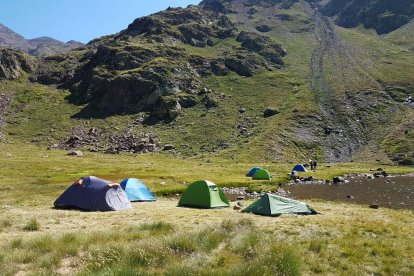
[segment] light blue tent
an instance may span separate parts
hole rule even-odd
[[[296,164],[292,170],[299,172],[307,172],[307,169],[301,164],[297,164],[297,166]]]
[[[257,171],[262,169],[259,167],[255,167],[251,169],[246,175],[248,177],[253,177],[253,176],[256,172]]]
[[[137,179],[133,178],[127,178],[129,179],[124,179],[120,184],[121,186],[125,191],[129,200],[132,201],[156,201],[156,199],[149,189],[148,189],[144,183]]]

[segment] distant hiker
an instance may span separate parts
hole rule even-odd
[[[317,170],[317,165],[318,167],[317,161],[313,161],[313,169],[316,170]]]
[[[309,164],[310,162],[310,166],[311,170],[314,170],[314,161],[312,160],[310,160]]]

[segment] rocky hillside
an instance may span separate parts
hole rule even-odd
[[[238,160],[268,160],[297,162],[310,159],[333,161],[368,160],[391,160],[402,163],[414,162],[413,98],[414,94],[414,50],[412,46],[412,24],[392,24],[384,30],[382,20],[383,9],[372,5],[373,1],[362,1],[340,6],[340,1],[268,0],[204,0],[199,5],[186,8],[171,8],[155,14],[137,19],[125,29],[116,34],[95,39],[86,45],[65,53],[38,58],[18,82],[9,81],[0,87],[0,93],[14,91],[9,110],[19,110],[11,114],[7,111],[4,127],[7,138],[25,142],[30,132],[40,136],[34,141],[51,147],[88,148],[94,151],[104,151],[109,148],[121,148],[111,152],[127,152],[154,151],[164,145],[176,155],[197,156],[217,155]],[[352,8],[372,15],[369,28],[378,28],[379,33],[393,31],[383,36],[341,23]],[[388,8],[389,12],[404,19],[413,15],[404,11]],[[76,131],[80,126],[88,138],[80,141]],[[51,115],[61,119],[51,126],[48,119]],[[26,75],[32,83],[23,84]]]
[[[335,0],[328,1],[314,1],[319,3],[323,14],[329,16],[334,16],[337,24],[346,28],[355,27],[361,24],[366,28],[374,28],[378,34],[386,34],[399,28],[410,22],[414,17],[414,2],[410,0],[395,0],[391,1],[387,0],[355,0],[351,1]]]
[[[47,37],[43,37],[32,39],[26,39],[0,23],[0,47],[17,49],[35,56],[44,56],[52,54],[60,53],[64,53],[75,48],[82,46],[83,44],[79,42],[75,41],[70,41],[66,43],[57,40],[52,38]]]

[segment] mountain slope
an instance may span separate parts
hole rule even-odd
[[[32,47],[28,41],[22,36],[16,33],[2,24],[0,24],[0,46],[3,47],[12,47],[18,50],[28,52]]]
[[[159,136],[163,144],[173,143],[175,154],[189,156],[207,156],[218,155],[238,160],[267,160],[297,162],[310,159],[337,161],[387,159],[403,162],[414,158],[413,130],[411,100],[414,95],[414,67],[414,50],[409,44],[413,29],[407,24],[384,37],[363,28],[343,28],[335,24],[336,16],[330,17],[318,11],[324,2],[293,0],[204,0],[200,5],[187,8],[170,9],[153,15],[137,19],[121,32],[94,40],[87,45],[64,54],[38,59],[36,70],[30,76],[31,81],[56,86],[64,93],[33,83],[33,95],[23,93],[25,88],[19,84],[8,83],[7,87],[17,87],[11,110],[20,110],[18,114],[7,113],[5,128],[6,138],[22,141],[28,139],[25,133],[42,132],[40,143],[51,144],[64,140],[71,134],[71,127],[88,126],[98,129],[102,139],[99,145],[85,144],[92,150],[105,150],[106,144],[121,136],[147,134]],[[61,120],[51,131],[46,112],[49,96],[62,110],[52,110]],[[30,107],[25,107],[36,94],[39,100]],[[25,120],[30,111],[31,122]]]
[[[44,56],[52,54],[63,53],[83,45],[82,43],[74,41],[70,41],[67,43],[62,42],[52,38],[46,37],[41,37],[33,39],[26,39],[0,23],[0,47],[17,49],[35,56]]]

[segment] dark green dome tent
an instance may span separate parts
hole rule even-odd
[[[178,206],[182,206],[200,208],[220,208],[229,207],[229,201],[219,187],[215,184],[207,180],[198,180],[189,185],[182,195],[179,201]]]
[[[256,171],[253,176],[252,179],[257,180],[271,180],[272,178],[271,174],[267,170],[263,169],[260,169]]]
[[[316,211],[310,207],[305,203],[291,199],[275,195],[270,194],[266,194],[244,209],[243,208],[242,212],[253,213],[261,215],[272,216],[277,216],[283,214],[316,214]]]
[[[74,208],[89,211],[114,211],[132,208],[132,206],[125,192],[119,184],[115,184],[105,180],[92,176],[82,177],[82,182],[77,181],[73,184],[53,203],[56,208]]]

